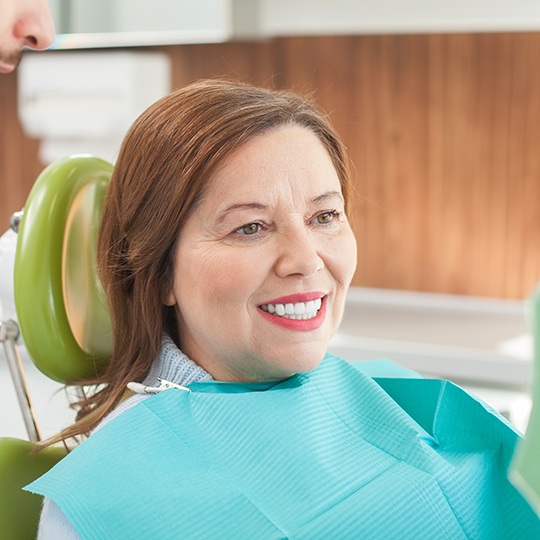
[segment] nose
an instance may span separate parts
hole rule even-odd
[[[20,15],[16,21],[13,30],[14,35],[23,46],[27,46],[33,49],[41,50],[50,46],[53,42],[55,35],[55,29],[53,20],[49,9],[47,0],[40,0],[37,6],[22,13]]]
[[[314,234],[306,230],[296,230],[284,235],[280,236],[278,256],[275,266],[275,271],[278,276],[283,277],[294,276],[307,277],[311,276],[321,270],[324,266],[324,261],[320,253],[320,244]]]

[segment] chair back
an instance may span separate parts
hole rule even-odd
[[[19,225],[14,267],[14,294],[18,323],[30,358],[45,375],[59,382],[75,382],[94,375],[105,365],[112,349],[111,329],[104,294],[98,278],[96,263],[96,244],[102,205],[113,168],[111,164],[94,157],[80,155],[60,160],[47,167],[37,179],[26,202],[23,215]],[[22,491],[23,487],[39,477],[66,455],[66,448],[54,446],[36,453],[34,442],[10,438],[0,438],[0,537],[4,540],[27,540],[36,536],[42,502],[41,496]],[[27,407],[31,411],[30,400]]]

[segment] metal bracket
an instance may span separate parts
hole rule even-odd
[[[22,363],[18,348],[16,342],[20,333],[18,325],[15,321],[9,320],[0,322],[0,340],[2,343],[8,365],[14,385],[17,397],[30,442],[39,442],[41,438],[34,411],[29,393]]]

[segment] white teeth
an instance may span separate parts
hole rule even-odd
[[[322,303],[322,299],[319,298],[313,301],[292,303],[282,304],[266,304],[259,307],[266,312],[290,319],[303,320],[314,318],[321,307]]]

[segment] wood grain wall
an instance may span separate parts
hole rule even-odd
[[[349,149],[355,167],[356,207],[353,218],[359,249],[359,267],[353,284],[365,286],[511,298],[522,298],[530,292],[540,275],[540,33],[470,34],[285,38],[253,43],[162,47],[172,57],[175,88],[202,77],[233,76],[262,85],[291,88],[312,94],[327,111]],[[22,205],[40,166],[37,162],[37,144],[23,136],[16,118],[15,76],[0,77],[0,221],[7,224],[8,216]]]

